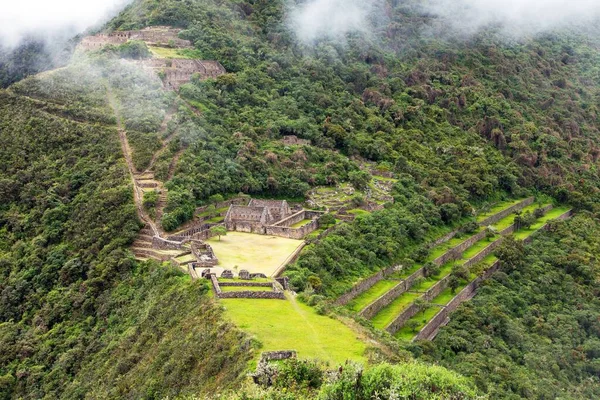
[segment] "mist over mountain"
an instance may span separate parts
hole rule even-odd
[[[599,399],[600,390],[600,36],[597,32],[598,5],[592,1],[524,0],[176,0],[90,1],[12,2],[0,17],[0,239],[0,400],[69,399],[327,400],[416,399]]]

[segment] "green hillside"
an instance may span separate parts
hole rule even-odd
[[[105,32],[135,30],[158,25],[180,28],[179,38],[189,40],[192,48],[182,49],[133,42],[90,52],[77,51],[66,67],[21,79],[38,68],[17,71],[0,64],[0,84],[13,84],[0,92],[0,399],[79,398],[365,399],[594,398],[600,396],[599,368],[598,281],[600,189],[599,156],[600,37],[571,30],[508,41],[492,29],[464,38],[432,34],[445,22],[419,10],[417,2],[383,1],[384,23],[380,19],[369,34],[350,34],[341,41],[323,39],[309,46],[298,41],[288,22],[290,1],[136,0],[105,26]],[[208,280],[191,280],[185,265],[135,260],[133,248],[148,227],[147,213],[159,232],[180,233],[206,216],[208,223],[222,223],[228,207],[213,205],[241,195],[264,199],[285,199],[291,204],[328,211],[329,222],[307,237],[307,245],[283,274],[291,283],[285,299],[217,299]],[[163,90],[164,77],[121,58],[153,57],[217,60],[228,72],[207,80],[196,74],[176,91]],[[499,259],[500,266],[473,299],[462,304],[433,340],[411,341],[443,306]],[[210,241],[234,271],[248,267],[275,269],[299,246],[296,240],[269,265],[262,261],[268,247],[238,242],[234,255],[220,235]],[[369,319],[358,314],[420,268],[428,272]],[[343,305],[335,301],[380,270],[396,265],[403,267]],[[463,266],[501,236],[500,231],[517,223],[519,227],[494,253],[467,268]],[[297,350],[299,359],[260,364],[262,351]],[[471,237],[486,233],[451,261],[433,265],[433,261]],[[422,308],[397,331],[384,330],[411,304]],[[481,222],[532,196],[536,198],[516,214],[509,213],[490,225]],[[430,301],[422,301],[425,292],[447,276],[453,282]],[[271,286],[223,286],[225,293],[272,291]],[[577,216],[568,222],[553,222],[571,209]],[[139,179],[156,186],[137,194]],[[307,218],[292,225],[297,229],[310,222]],[[434,243],[457,229],[454,238]],[[194,260],[189,250],[178,260]],[[542,206],[555,206],[544,214]]]

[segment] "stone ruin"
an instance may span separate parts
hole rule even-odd
[[[232,271],[230,270],[224,270],[221,275],[221,278],[228,279],[233,279],[234,277],[234,275]]]
[[[191,241],[191,249],[192,253],[197,260],[195,264],[196,267],[209,267],[216,266],[219,262],[212,248],[209,244],[199,241],[193,240],[195,241]]]
[[[238,275],[239,279],[248,280],[250,280],[251,279],[249,271],[245,270],[240,270]]]
[[[301,210],[294,212],[285,200],[263,200],[251,199],[247,206],[239,205],[231,205],[225,217],[225,226],[228,231],[233,231],[262,234],[297,239],[301,239],[318,228],[318,218],[324,213],[315,211]],[[310,222],[299,228],[292,228],[293,225],[304,220],[310,220]]]
[[[179,38],[180,29],[163,26],[146,27],[142,30],[126,31],[116,31],[106,34],[99,34],[92,36],[88,36],[83,38],[78,46],[81,50],[88,51],[97,50],[107,45],[118,45],[123,44],[131,40],[138,40],[143,41],[149,45],[161,47],[190,48],[192,45],[190,41]]]
[[[214,78],[227,72],[222,65],[216,61],[212,61],[189,59],[159,59],[155,58],[136,61],[136,63],[152,71],[163,73],[163,81],[166,89],[173,90],[178,90],[181,85],[189,82],[194,74],[198,74],[200,80]]]
[[[289,136],[284,136],[282,139],[282,143],[287,146],[296,145],[310,145],[310,141],[308,140],[298,138],[296,135],[287,135]]]
[[[184,84],[190,82],[192,75],[197,74],[201,80],[216,77],[225,73],[225,68],[216,61],[174,58],[170,59],[164,58],[152,58],[135,62],[153,72],[161,72],[163,76],[163,82],[166,89],[171,90],[177,90]],[[178,38],[180,29],[163,26],[155,26],[136,31],[117,31],[107,34],[100,34],[93,36],[84,37],[77,48],[87,51],[98,50],[107,45],[120,45],[132,40],[140,40],[151,46],[178,48],[192,48],[192,42]]]

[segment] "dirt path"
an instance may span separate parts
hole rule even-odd
[[[122,126],[121,117],[116,103],[117,101],[111,91],[109,86],[107,84],[107,94],[108,102],[114,113],[116,118],[118,131],[122,149],[133,185],[134,191],[134,199],[138,213],[139,218],[152,229],[155,236],[160,236],[160,230],[154,222],[145,211],[143,207],[143,197],[144,193],[142,189],[139,185],[135,177],[137,172],[134,166],[132,158],[132,154],[124,127]]]

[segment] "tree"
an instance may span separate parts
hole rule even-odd
[[[440,266],[439,265],[432,262],[427,262],[423,267],[423,269],[425,277],[429,277],[434,276],[438,274],[440,270]]]
[[[419,322],[418,321],[414,319],[409,319],[411,320],[407,321],[406,326],[410,329],[412,333],[416,333],[417,327],[419,326]]]
[[[452,275],[449,277],[448,286],[450,287],[452,295],[453,294],[457,291],[456,290],[460,285],[460,280],[456,275]]]
[[[329,228],[327,227],[333,226],[336,222],[335,218],[331,213],[327,213],[318,218],[318,222],[320,227]]]
[[[226,236],[227,234],[227,230],[224,226],[220,225],[217,225],[210,228],[210,232],[215,236],[218,236],[220,242],[221,239],[221,236]]]

